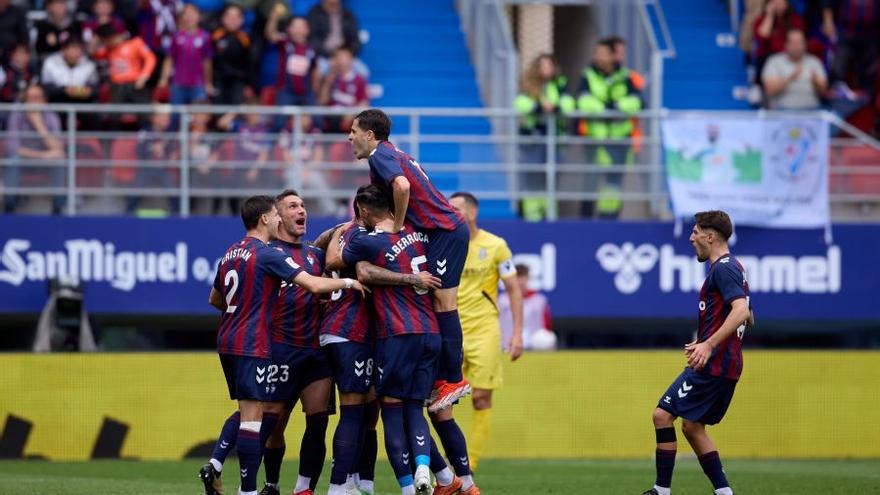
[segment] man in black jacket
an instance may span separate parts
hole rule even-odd
[[[356,18],[350,10],[342,6],[340,0],[321,0],[320,4],[315,5],[309,12],[307,16],[311,30],[309,38],[309,43],[317,52],[320,57],[330,58],[337,49],[343,46],[349,47],[356,57],[361,48],[358,23]]]

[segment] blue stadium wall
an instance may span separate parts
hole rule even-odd
[[[210,315],[214,311],[206,302],[217,259],[227,247],[243,235],[240,221],[233,218],[146,219],[0,216],[0,313],[39,313],[46,299],[48,279],[63,273],[76,275],[85,282],[87,308],[91,314],[156,315]],[[480,226],[507,239],[516,259],[531,266],[533,286],[547,293],[556,318],[694,318],[697,314],[697,296],[706,268],[695,260],[686,232],[677,238],[672,224],[656,222],[589,222],[528,223],[517,221],[488,221]],[[824,231],[739,228],[732,251],[745,266],[752,291],[752,305],[762,318],[797,321],[841,320],[871,322],[880,320],[880,305],[876,304],[876,295],[880,290],[880,264],[873,261],[880,246],[880,225],[834,225],[832,243],[826,243]],[[327,219],[311,219],[308,228],[312,237],[334,223]]]

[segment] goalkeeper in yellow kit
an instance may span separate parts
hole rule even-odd
[[[469,226],[470,238],[468,253],[458,293],[458,308],[463,331],[463,372],[473,387],[472,402],[475,410],[470,434],[467,440],[471,469],[475,470],[489,435],[491,423],[492,394],[494,390],[500,388],[503,382],[501,336],[497,298],[499,281],[503,283],[509,295],[513,324],[513,334],[506,351],[512,360],[518,359],[523,352],[522,329],[522,293],[516,279],[516,271],[510,250],[503,239],[477,227],[476,223],[479,207],[479,201],[470,193],[460,192],[452,195],[450,201],[453,207],[462,214]]]

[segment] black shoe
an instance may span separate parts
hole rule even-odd
[[[649,490],[644,492],[642,495],[659,495],[657,491],[653,488],[652,488]]]
[[[263,488],[259,493],[259,495],[280,495],[280,491],[276,488],[273,486],[266,483]]]
[[[199,471],[199,479],[203,482],[206,495],[223,495],[223,490],[220,472],[215,470],[211,463],[206,463]]]

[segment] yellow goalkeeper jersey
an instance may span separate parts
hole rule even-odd
[[[470,239],[468,253],[458,291],[458,309],[464,334],[472,334],[486,329],[496,331],[499,325],[497,301],[499,281],[504,278],[515,276],[516,272],[511,253],[504,239],[480,229],[476,235]]]

